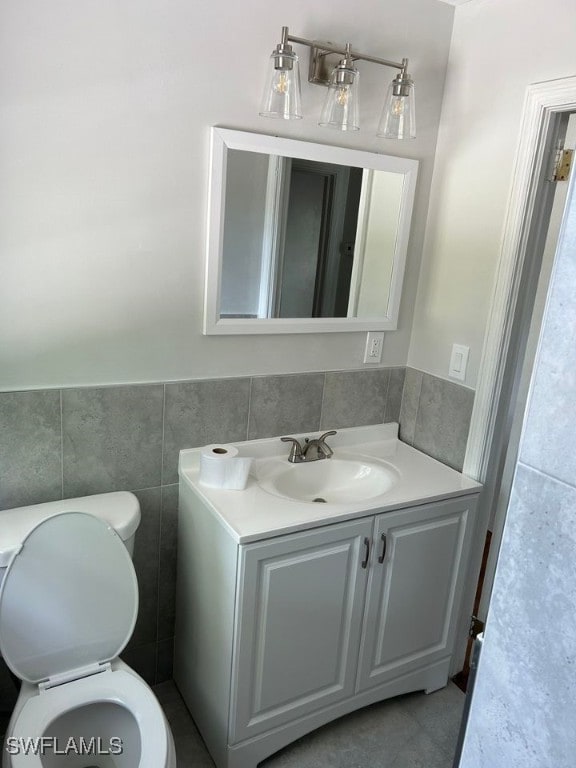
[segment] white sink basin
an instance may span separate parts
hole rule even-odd
[[[264,462],[257,473],[260,487],[264,490],[277,496],[312,503],[346,503],[364,500],[384,494],[396,484],[399,478],[398,472],[392,467],[384,463],[357,458],[333,458],[298,464],[276,461],[272,463]]]

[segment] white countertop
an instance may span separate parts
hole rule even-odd
[[[180,481],[198,495],[239,544],[243,544],[279,535],[296,532],[328,524],[430,502],[440,499],[478,493],[483,488],[480,484],[398,440],[398,424],[387,424],[341,429],[327,441],[334,451],[334,458],[355,456],[383,462],[395,469],[398,474],[398,482],[384,494],[360,501],[341,503],[315,503],[284,498],[262,490],[257,479],[259,466],[272,460],[287,461],[290,446],[275,438],[233,443],[243,457],[253,457],[254,462],[245,490],[223,490],[207,487],[199,482],[200,448],[184,450],[180,452],[179,471]],[[305,433],[293,437],[316,436],[321,433]],[[294,465],[294,472],[302,465]]]

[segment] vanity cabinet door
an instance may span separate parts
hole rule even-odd
[[[332,525],[241,547],[238,580],[238,606],[233,667],[232,702],[230,744],[235,743],[295,720],[315,710],[353,695],[368,570],[366,552],[371,540],[374,517]]]
[[[359,664],[357,691],[365,690],[430,663],[447,657],[452,651],[463,580],[472,531],[471,516],[476,500],[475,495],[439,503],[376,516],[374,553],[368,586]]]

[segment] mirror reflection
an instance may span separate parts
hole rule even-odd
[[[280,333],[364,330],[389,330],[396,327],[411,219],[418,161],[354,150],[216,128],[212,132],[209,226],[204,333]]]
[[[393,263],[404,181],[403,174],[267,154],[229,150],[227,162],[220,318],[294,318],[375,317],[387,314]]]

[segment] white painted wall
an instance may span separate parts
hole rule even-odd
[[[258,0],[193,3],[188,0],[123,2],[115,0],[20,0],[0,5],[0,390],[361,367],[364,334],[263,337],[203,337],[201,332],[209,129],[213,124],[414,157],[422,161],[399,332],[387,334],[382,365],[406,363],[453,11],[452,7],[432,0],[364,0],[352,7],[343,0],[334,0],[330,7],[294,0],[289,7]],[[362,64],[362,131],[345,135],[319,128],[316,123],[324,91],[303,82],[304,121],[277,123],[257,117],[268,58],[285,23],[297,35],[353,43],[358,49],[396,60],[408,55],[419,96],[419,136],[414,142],[398,143],[374,137],[381,102],[394,71]],[[306,70],[308,50],[299,48]]]
[[[473,0],[456,9],[426,237],[409,358],[409,365],[446,378],[452,342],[471,346],[466,384],[475,387],[492,295],[526,88],[529,84],[576,75],[575,37],[576,23],[576,4],[571,0]]]

